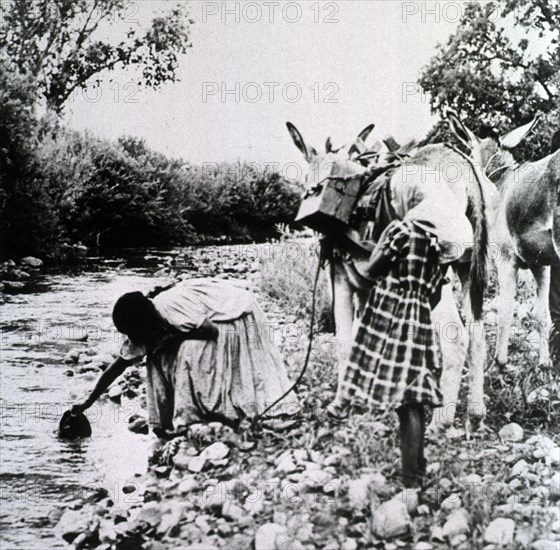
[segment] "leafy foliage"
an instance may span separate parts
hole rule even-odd
[[[447,107],[459,112],[479,137],[504,133],[540,114],[542,118],[538,131],[517,151],[523,159],[539,158],[548,152],[553,133],[560,125],[560,5],[541,0],[508,0],[504,5],[494,3],[482,4],[470,3],[466,5],[465,14],[458,28],[445,45],[440,45],[436,55],[424,70],[419,81],[424,90],[429,93],[432,111],[442,113]],[[445,128],[441,122],[432,131],[428,139],[433,141],[444,136]]]
[[[126,0],[14,0],[3,7],[0,29],[0,53],[21,74],[34,78],[37,87],[50,109],[59,113],[74,90],[82,88],[94,79],[98,85],[106,72],[119,67],[123,68],[134,66],[141,70],[143,84],[154,89],[166,82],[175,82],[177,78],[178,55],[186,53],[190,46],[189,29],[192,22],[187,16],[185,2],[179,3],[172,9],[153,18],[150,28],[146,31],[131,26],[124,38],[115,44],[99,39],[99,29],[113,22],[131,6],[137,5]]]

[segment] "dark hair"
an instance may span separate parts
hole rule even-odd
[[[132,292],[123,295],[117,301],[114,307],[112,316],[114,324],[118,331],[128,336],[134,342],[141,342],[152,327],[157,324],[158,318],[157,312],[152,302],[140,292]]]

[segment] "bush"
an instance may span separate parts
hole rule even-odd
[[[42,135],[50,127],[49,123],[37,120],[33,107],[35,102],[34,85],[32,81],[14,73],[0,60],[0,151],[0,255],[5,256],[31,254],[46,256],[54,254],[60,235],[56,203],[49,187],[43,185],[41,167],[35,154]]]

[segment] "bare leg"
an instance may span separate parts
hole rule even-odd
[[[497,314],[498,320],[498,337],[496,347],[496,361],[498,365],[503,367],[507,364],[508,356],[508,348],[511,326],[513,319],[514,305],[517,283],[518,266],[514,260],[504,257],[498,266],[499,289],[498,310]]]
[[[552,323],[549,309],[550,273],[550,266],[533,266],[531,269],[537,285],[536,310],[536,314],[539,330],[539,364],[543,366],[550,366],[551,362],[548,339]]]

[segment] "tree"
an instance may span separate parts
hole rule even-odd
[[[189,38],[190,25],[194,22],[187,17],[185,2],[179,3],[171,9],[154,17],[148,30],[143,29],[138,25],[130,27],[124,38],[115,44],[99,39],[100,26],[111,24],[119,15],[130,13],[130,7],[140,5],[127,0],[13,0],[2,4],[2,19],[0,23],[0,55],[23,75],[34,79],[38,90],[46,100],[47,108],[57,113],[61,112],[65,103],[73,92],[93,82],[98,85],[111,69],[134,66],[141,70],[143,85],[154,89],[166,82],[175,82],[177,78],[178,55],[186,53],[191,44]]]
[[[553,133],[560,126],[560,4],[544,0],[506,0],[505,4],[467,4],[464,15],[456,31],[445,45],[440,45],[436,55],[422,72],[419,82],[425,92],[429,93],[432,112],[442,114],[446,108],[452,108],[464,118],[476,134],[483,136],[493,133],[503,133],[528,121],[538,113],[542,118],[538,129],[517,153],[521,159],[539,158],[548,152]],[[431,132],[429,139],[441,138],[445,131],[441,121]]]

